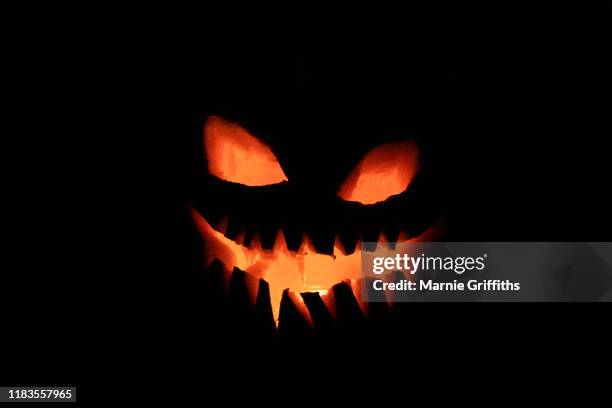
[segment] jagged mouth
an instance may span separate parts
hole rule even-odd
[[[232,239],[226,236],[223,227],[215,228],[192,206],[191,211],[193,220],[204,241],[205,246],[204,255],[207,267],[215,258],[222,262],[228,272],[236,268],[246,272],[249,300],[254,304],[257,294],[259,279],[263,279],[269,284],[270,298],[274,319],[278,323],[281,299],[285,290],[290,293],[294,302],[301,303],[301,296],[295,295],[308,292],[317,292],[332,315],[335,316],[335,306],[332,294],[328,292],[331,287],[341,282],[349,282],[356,298],[360,299],[358,282],[361,275],[361,247],[359,239],[352,252],[347,252],[337,236],[335,240],[332,254],[318,253],[309,236],[305,233],[297,250],[288,249],[283,232],[280,228],[272,247],[264,250],[256,234],[248,246],[243,244],[243,237],[239,236]],[[417,237],[409,237],[403,230],[396,239],[397,243],[430,241],[435,239],[440,229],[435,224]],[[382,232],[378,240],[379,246],[386,246],[388,241]],[[362,309],[366,312],[365,305],[361,304]]]

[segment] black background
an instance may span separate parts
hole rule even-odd
[[[305,142],[301,164],[331,182],[347,172],[316,155],[322,149],[362,152],[389,138],[409,136],[420,141],[436,208],[448,219],[448,239],[490,241],[609,241],[608,150],[610,102],[609,9],[579,9],[574,6],[530,6],[519,9],[440,5],[431,10],[366,10],[365,16],[342,11],[292,11],[269,22],[254,14],[244,19],[231,12],[207,9],[184,19],[160,9],[112,14],[115,19],[92,22],[85,18],[68,27],[56,23],[42,31],[16,30],[12,38],[27,39],[27,45],[12,44],[18,54],[15,81],[19,92],[14,104],[24,108],[9,146],[16,145],[25,158],[6,161],[12,196],[7,233],[12,243],[3,289],[2,315],[17,326],[3,335],[12,351],[8,378],[21,383],[75,383],[87,392],[105,379],[123,377],[185,378],[183,363],[192,368],[221,356],[235,355],[234,368],[243,355],[230,345],[207,346],[211,337],[197,307],[202,292],[196,275],[200,244],[190,221],[187,205],[197,191],[199,129],[207,112],[218,111],[248,121],[281,149]],[[569,336],[600,334],[602,310],[592,305],[439,305],[416,305],[414,328],[421,347],[443,348],[470,345],[487,350],[509,337],[519,343],[538,337],[538,351]],[[68,328],[60,328],[50,316],[75,322]],[[111,149],[103,148],[110,138],[119,142]],[[34,350],[54,357],[41,361]],[[343,164],[350,168],[351,157],[345,156]],[[28,323],[36,317],[43,328]]]
[[[205,207],[207,186],[201,156],[201,126],[206,113],[222,114],[243,124],[272,146],[289,178],[309,174],[308,195],[316,188],[330,196],[362,152],[390,138],[415,137],[422,147],[429,191],[436,199],[421,208],[437,210],[448,218],[448,240],[521,241],[594,241],[608,239],[610,222],[605,185],[607,171],[605,142],[610,129],[607,111],[610,85],[605,14],[594,16],[594,11],[543,7],[524,10],[491,10],[495,17],[483,17],[484,9],[439,10],[425,18],[402,14],[391,18],[386,14],[364,21],[345,18],[314,19],[293,27],[294,19],[269,34],[262,22],[239,32],[242,21],[220,18],[210,37],[199,37],[188,29],[180,31],[167,57],[172,69],[163,76],[171,79],[171,98],[162,107],[166,118],[172,118],[161,143],[176,150],[173,160],[167,163],[173,189],[178,217],[172,227],[176,258],[159,279],[173,283],[183,323],[181,327],[203,344],[218,335],[210,326],[202,327],[201,290],[191,271],[199,269],[201,245],[184,204],[197,197]],[[502,341],[527,342],[527,338],[539,338],[537,348],[598,329],[599,314],[586,306],[516,305],[488,305],[486,309],[470,305],[417,305],[405,332],[390,341],[402,350],[407,338],[419,337],[420,347],[446,350],[469,346],[482,351],[497,348]],[[319,359],[321,350],[360,349],[367,340],[342,338],[323,345],[308,340],[305,345],[287,347],[285,358]],[[245,354],[275,355],[279,352],[238,337],[216,349],[222,355],[243,358]],[[318,208],[316,199],[308,208],[300,207],[292,213],[315,227],[330,226],[333,206]],[[194,347],[198,352],[187,352],[188,360],[200,355],[207,361],[210,348]],[[258,227],[269,225],[266,219]]]

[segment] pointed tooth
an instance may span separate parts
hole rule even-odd
[[[232,216],[230,215],[227,220],[227,225],[225,233],[225,236],[233,240],[237,235],[245,226],[244,220],[238,216]]]
[[[400,228],[396,227],[391,226],[393,227],[388,227],[383,230],[384,233],[388,240],[388,248],[394,250],[396,246],[397,240],[399,234]]]
[[[389,241],[383,231],[381,231],[378,239],[377,246],[377,247],[382,248],[388,248],[389,246]]]
[[[273,248],[274,249],[274,253],[278,252],[276,251],[288,252],[288,248],[286,242],[282,229],[279,229],[277,233]]]
[[[260,241],[262,248],[266,250],[270,250],[274,247],[278,226],[273,223],[269,221],[262,220],[262,221],[259,225],[258,232]]]
[[[345,246],[346,254],[346,255],[350,255],[356,252],[361,250],[361,244],[362,240],[360,236],[356,235],[352,241],[351,241],[353,245],[352,247]]]
[[[342,255],[346,255],[346,251],[342,242],[340,238],[340,235],[337,235],[334,242],[334,246],[333,255],[335,256]]]
[[[311,239],[308,235],[307,233],[304,233],[301,245],[300,244],[299,252],[303,254],[312,253],[316,253],[316,251]]]
[[[403,230],[401,230],[398,236],[397,241],[399,243],[401,243],[409,241],[410,239],[409,235]]]
[[[352,230],[344,230],[340,232],[340,241],[343,245],[342,246],[346,255],[349,255],[354,252],[356,243],[358,236],[357,232]]]
[[[439,235],[441,232],[441,227],[437,225],[433,225],[419,235],[415,236],[408,241],[413,242],[422,242],[435,241],[439,239]]]
[[[335,285],[332,288],[336,302],[338,323],[342,325],[342,321],[349,322],[361,321],[364,317],[362,309],[361,309],[353,291],[350,280],[343,280],[342,282]]]
[[[379,233],[378,229],[371,227],[367,228],[363,231],[362,236],[363,242],[377,243],[379,237]]]
[[[312,236],[312,241],[317,254],[323,254],[332,255],[334,249],[333,247],[334,243],[335,235],[333,231],[320,230],[317,234]]]
[[[228,219],[228,218],[229,217],[225,216],[215,225],[215,230],[219,232],[225,236],[227,231]]]
[[[365,230],[360,238],[356,244],[359,245],[359,249],[368,252],[373,252],[377,249],[378,245],[379,231],[370,228]]]
[[[226,212],[221,212],[215,209],[207,209],[201,212],[201,211],[192,205],[191,207],[192,217],[194,212],[206,220],[210,227],[214,229],[214,228],[222,219]]]
[[[249,247],[256,233],[257,229],[251,226],[246,226],[246,231],[245,238],[243,242],[243,246]]]
[[[358,252],[356,253],[360,253],[362,249],[362,242],[363,242],[361,237],[358,237],[355,243],[355,247],[353,253]]]
[[[262,248],[261,243],[258,232],[255,232],[255,233],[249,245],[249,249],[254,250],[260,251]]]
[[[299,250],[301,243],[303,234],[303,230],[293,227],[289,226],[285,226],[283,232],[287,246],[290,251],[295,252]]]
[[[239,245],[243,245],[244,243],[246,232],[243,228],[236,236],[233,240],[234,240],[235,243]]]
[[[212,232],[212,228],[208,222],[206,220],[196,209],[192,207],[191,210],[191,215],[194,222],[198,231],[203,235],[206,235]]]

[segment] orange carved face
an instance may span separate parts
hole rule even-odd
[[[328,289],[341,281],[350,281],[358,292],[356,283],[360,276],[361,250],[358,240],[352,251],[347,251],[339,236],[334,237],[332,251],[319,252],[306,231],[299,243],[289,248],[282,226],[277,230],[272,246],[263,247],[256,230],[247,245],[244,231],[227,237],[227,217],[214,226],[193,206],[192,217],[204,241],[206,262],[210,263],[215,258],[220,260],[230,272],[235,267],[247,272],[251,300],[255,301],[258,278],[268,281],[273,312],[277,320],[282,293],[286,289],[294,293],[318,292],[332,314],[335,308]],[[237,184],[244,189],[275,186],[289,187],[293,181],[285,173],[281,164],[270,147],[239,124],[217,116],[210,116],[204,124],[203,135],[203,144],[208,173],[218,182]],[[335,199],[355,207],[367,207],[380,205],[406,192],[410,187],[419,169],[419,148],[416,142],[408,140],[386,143],[372,148],[356,162],[344,181],[337,186]],[[418,241],[432,238],[438,229],[431,226],[417,236],[411,236],[403,230],[392,239],[396,242]],[[379,244],[388,241],[382,231],[378,237]],[[302,208],[308,208],[308,203],[302,203]]]

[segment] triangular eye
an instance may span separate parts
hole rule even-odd
[[[277,159],[269,147],[259,140],[238,124],[216,116],[210,116],[204,126],[204,146],[208,164],[209,173],[223,180],[248,186],[262,186],[280,183],[287,179]]]
[[[415,141],[408,141],[385,144],[369,151],[340,187],[337,195],[344,200],[358,202],[362,204],[373,204],[384,201],[390,197],[405,192],[419,168],[419,149]]]

